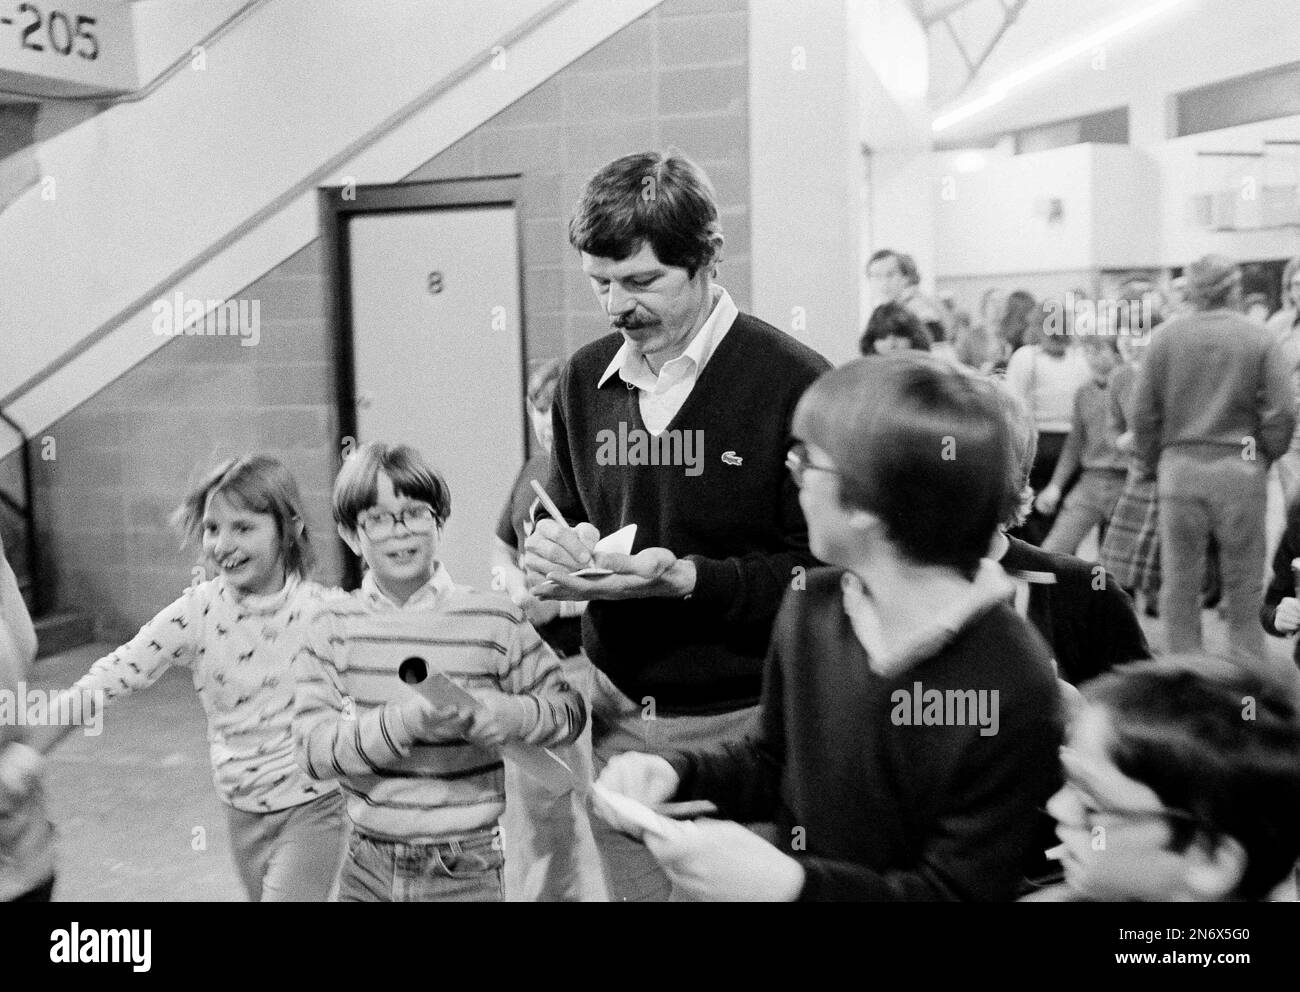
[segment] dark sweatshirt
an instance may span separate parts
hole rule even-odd
[[[934,653],[892,677],[875,673],[844,609],[840,569],[820,568],[808,574],[807,590],[787,593],[765,671],[760,727],[755,738],[706,751],[666,755],[682,779],[676,799],[712,799],[723,817],[744,822],[776,821],[779,847],[799,860],[806,874],[801,900],[925,901],[930,900],[1011,901],[1027,874],[1037,873],[1050,829],[1042,808],[1061,781],[1057,751],[1062,739],[1061,700],[1046,646],[1025,621],[1001,601],[972,616]],[[932,691],[998,690],[998,732],[985,736],[978,725],[900,725],[897,691],[913,697]]]
[[[1060,678],[1077,686],[1123,663],[1149,658],[1150,650],[1130,600],[1113,576],[1099,565],[1068,555],[1051,553],[1010,536],[1009,547],[999,564],[1013,577],[1018,573],[1041,573],[1054,577],[1054,583],[1029,582],[1028,619],[1052,646]]]
[[[676,464],[640,464],[646,451],[633,446],[647,434],[637,395],[616,373],[596,386],[624,339],[615,332],[579,350],[564,368],[553,402],[554,462],[547,490],[571,525],[588,520],[604,535],[634,522],[638,527],[633,552],[657,546],[694,561],[698,580],[690,599],[647,598],[591,601],[583,619],[583,643],[590,659],[633,701],[653,697],[656,713],[722,713],[756,704],[760,694],[763,660],[783,593],[815,561],[808,550],[807,527],[785,463],[794,408],[807,386],[831,365],[819,354],[772,326],[742,313],[716,348],[682,406],[660,437],[691,443]]]

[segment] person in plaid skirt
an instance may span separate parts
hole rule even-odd
[[[1131,472],[1114,510],[1100,549],[1100,562],[1135,599],[1139,593],[1144,597],[1147,615],[1156,616],[1156,604],[1161,582],[1159,547],[1158,509],[1155,482],[1138,481]],[[1133,449],[1133,437],[1131,425],[1132,400],[1142,358],[1153,327],[1126,328],[1120,325],[1117,329],[1122,352],[1126,352],[1127,361],[1112,373],[1109,388],[1111,430],[1117,436],[1116,445],[1122,454],[1130,455]],[[1159,323],[1159,318],[1153,309],[1152,324]]]
[[[1100,552],[1100,562],[1131,595],[1143,594],[1148,615],[1155,615],[1155,605],[1161,582],[1159,547],[1158,508],[1155,482],[1138,481],[1130,475],[1113,513]],[[1116,370],[1110,383],[1112,423],[1119,427],[1118,448],[1124,453],[1132,452],[1132,433],[1125,415],[1131,399],[1137,372],[1135,364],[1130,363]]]

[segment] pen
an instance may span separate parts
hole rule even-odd
[[[533,489],[550,515],[565,527],[569,526],[556,505],[546,492],[540,483],[535,479],[530,481]]]

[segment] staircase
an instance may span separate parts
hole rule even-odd
[[[0,143],[0,332],[0,412],[34,439],[168,342],[152,330],[154,303],[183,287],[189,299],[227,300],[300,251],[318,236],[317,187],[399,181],[647,11],[662,0],[519,0],[485,5],[477,0],[372,0],[360,29],[354,0],[172,0],[132,6],[141,90],[117,101],[68,105],[56,123],[46,110],[5,110],[6,143]],[[22,464],[23,435],[0,423],[0,529],[47,655],[90,639],[93,623],[54,599],[50,554],[35,555],[28,538],[40,529]],[[258,100],[248,100],[250,74],[255,74]]]

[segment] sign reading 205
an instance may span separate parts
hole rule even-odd
[[[17,18],[6,14],[0,17],[0,26],[11,26],[17,28],[19,48],[40,52],[48,51],[61,56],[76,56],[87,61],[95,61],[100,55],[100,45],[94,29],[98,21],[95,17],[56,10],[43,11],[38,5],[30,2],[23,2],[16,5]]]

